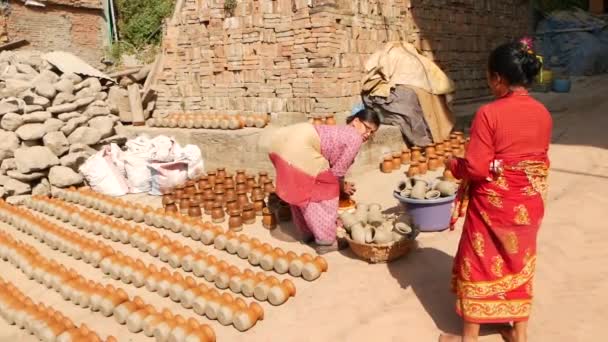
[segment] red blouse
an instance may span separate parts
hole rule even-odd
[[[552,119],[550,114],[543,104],[532,98],[526,90],[517,90],[493,102],[483,106],[477,112],[472,124],[470,139],[467,149],[465,158],[453,159],[450,168],[455,177],[475,181],[482,181],[490,176],[490,163],[495,159],[511,159],[515,160],[529,156],[538,155],[546,160],[551,137],[552,125]]]

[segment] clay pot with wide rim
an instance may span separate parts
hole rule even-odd
[[[411,157],[411,153],[408,147],[406,146],[404,147],[403,148],[401,154],[401,163],[404,165],[406,165],[410,163]]]
[[[267,207],[264,207],[262,213],[262,217],[263,215],[262,221],[263,227],[270,230],[275,229],[277,226],[277,221],[275,216],[273,212]]]
[[[262,171],[259,172],[258,182],[257,182],[260,186],[264,184],[265,184],[266,180],[269,179],[268,172]]]
[[[199,205],[191,205],[189,208],[188,212],[188,216],[190,217],[201,218],[202,216],[202,214],[201,209]]]
[[[410,178],[420,174],[419,162],[411,162],[409,166],[409,168],[406,174],[407,174],[407,177],[411,177]]]
[[[241,182],[240,181],[236,183],[236,189],[237,194],[242,191],[243,192],[247,192],[247,187],[246,180]]]
[[[264,202],[265,197],[263,195],[261,196],[255,197],[253,198],[253,202],[254,210],[257,216],[262,216],[263,212],[263,210],[266,206],[265,200]]]
[[[237,194],[235,188],[234,190],[234,186],[230,186],[225,189],[225,198],[226,202],[233,199],[237,199]]]
[[[237,200],[239,204],[239,208],[240,206],[241,208],[245,205],[249,203],[249,199],[246,192],[241,190],[237,192]]]
[[[220,202],[218,203],[224,204],[226,201],[225,197],[224,192],[223,190],[215,190],[214,193],[214,198],[215,202]]]
[[[226,168],[224,167],[219,167],[221,168],[217,168],[217,177],[218,179],[222,179],[226,178]]]
[[[421,148],[417,146],[415,146],[411,148],[411,157],[410,161],[413,162],[418,162],[419,160],[422,156]]]
[[[392,153],[393,161],[392,159],[393,166],[393,170],[399,170],[402,164],[401,159],[401,152],[394,152]]]
[[[383,158],[383,162],[381,164],[381,172],[384,173],[391,173],[393,170],[393,160],[392,155],[388,155]]]
[[[427,158],[425,157],[421,157],[419,160],[419,164],[420,174],[424,174],[427,173],[428,169],[428,165]]]
[[[326,116],[325,120],[325,124],[328,125],[332,125],[330,126],[336,125],[336,121],[334,115],[332,114],[330,114]]]
[[[441,165],[437,156],[435,155],[431,155],[428,159],[428,170],[433,171],[434,171],[438,170],[441,166]]]
[[[245,183],[247,180],[246,172],[244,169],[240,169],[236,171],[235,181],[237,184],[240,183]]]
[[[223,208],[223,204],[219,202],[214,202],[211,213],[212,222],[215,223],[221,223],[225,221],[225,217]]]
[[[219,178],[219,176],[216,180],[216,182],[213,189],[215,190],[213,191],[224,191],[225,189],[225,178]]]
[[[243,228],[243,219],[242,219],[240,211],[236,210],[234,210],[229,213],[230,217],[228,223],[229,229],[232,231],[241,231]]]
[[[247,192],[250,193],[253,189],[257,183],[256,184],[255,176],[251,175],[248,175],[247,178],[246,187],[247,185]]]
[[[217,177],[217,172],[215,171],[209,171],[207,174],[207,179],[209,184],[213,187],[215,184]]]
[[[264,185],[263,189],[266,195],[271,193],[275,192],[275,188],[272,179],[267,179]]]
[[[242,215],[243,223],[249,225],[253,224],[255,223],[256,215],[253,204],[249,203],[242,207]]]
[[[436,150],[435,144],[430,144],[426,146],[425,146],[424,150],[427,157],[435,154]]]
[[[254,199],[252,198],[264,197],[265,195],[265,193],[261,186],[261,185],[257,184],[259,185],[254,186],[251,193],[251,198]]]
[[[239,210],[240,208],[239,204],[236,198],[233,198],[226,202],[226,211],[229,213],[235,210]]]

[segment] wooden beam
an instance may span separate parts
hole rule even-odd
[[[139,86],[136,84],[132,84],[128,86],[129,100],[132,114],[133,126],[144,126],[145,122],[142,103],[140,93]]]
[[[27,45],[30,43],[25,39],[18,39],[20,40],[15,40],[8,43],[6,43],[2,45],[0,45],[0,51],[9,50],[21,47],[22,46]]]
[[[112,78],[116,78],[120,77],[127,76],[138,73],[143,67],[134,67],[136,68],[131,68],[119,71],[118,71],[108,74],[108,76]]]

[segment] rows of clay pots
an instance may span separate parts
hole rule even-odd
[[[138,333],[143,331],[146,336],[165,341],[170,340],[182,342],[189,341],[212,342],[216,340],[214,331],[207,325],[200,324],[194,319],[185,320],[181,315],[174,315],[167,309],[159,311],[138,297],[130,298],[124,290],[110,285],[105,286],[83,277],[76,271],[72,269],[67,269],[53,260],[44,258],[36,249],[31,246],[15,240],[8,234],[2,233],[0,237],[0,256],[20,269],[28,277],[60,293],[63,299],[83,308],[88,308],[94,312],[98,312],[107,317],[113,316],[119,324],[126,324],[130,332]],[[54,326],[46,341],[95,341],[95,338],[90,336],[87,329],[78,329],[72,328],[61,333],[69,336],[56,335],[62,327]],[[111,336],[107,341],[116,341]],[[86,339],[79,339],[83,334]]]
[[[336,121],[334,115],[332,114],[325,114],[327,115],[319,114],[313,114],[310,120],[313,125],[336,125]]]
[[[257,178],[253,175],[246,174],[245,170],[237,170],[235,176],[227,172],[225,168],[218,168],[216,171],[211,171],[195,180],[191,180],[173,189],[165,189],[162,202],[165,212],[177,212],[185,216],[200,217],[203,212],[211,217],[212,223],[222,223],[229,215],[229,228],[234,231],[241,231],[244,225],[254,224],[257,216],[263,216],[263,225],[269,229],[274,229],[276,225],[276,220],[272,212],[267,209],[266,197],[274,193],[274,186],[272,180],[266,172],[260,172]]]
[[[162,297],[170,297],[173,301],[181,303],[185,308],[192,309],[200,315],[206,316],[210,319],[217,319],[223,326],[232,324],[241,331],[249,330],[259,319],[263,318],[263,309],[256,303],[252,303],[248,306],[244,301],[235,299],[228,294],[221,294],[214,289],[209,289],[205,285],[196,283],[192,277],[183,278],[179,273],[171,273],[165,268],[158,269],[152,265],[146,265],[139,259],[135,260],[119,252],[115,252],[107,245],[97,242],[97,246],[104,251],[104,257],[97,263],[90,263],[85,249],[81,254],[78,249],[70,249],[68,242],[58,239],[58,245],[54,245],[47,240],[39,239],[51,246],[77,259],[82,259],[86,262],[100,268],[106,274],[115,279],[139,288],[144,286],[149,292],[155,292]],[[76,233],[67,231],[55,226],[55,230],[59,233],[72,233],[77,236],[73,239],[76,245],[81,241],[81,245],[96,243]],[[41,235],[35,224],[29,227],[17,225],[15,227],[36,237]],[[218,267],[210,274],[221,276],[222,268]],[[281,290],[275,292],[277,297],[281,295]],[[47,221],[48,225],[54,225]]]
[[[60,341],[68,340],[75,341],[84,340],[82,341],[100,342],[102,341],[97,333],[93,332],[84,324],[78,327],[67,317],[60,312],[41,303],[35,304],[30,297],[26,296],[12,283],[0,278],[0,314],[10,325],[14,325],[29,332],[43,342]],[[114,342],[117,340],[110,335],[105,342]]]
[[[161,228],[165,228],[208,245],[213,243],[216,249],[225,250],[230,253],[233,249],[221,248],[222,242],[215,243],[216,239],[238,241],[239,246],[237,255],[243,259],[247,259],[251,265],[261,267],[268,271],[273,270],[280,274],[286,273],[285,268],[280,266],[286,262],[290,265],[287,270],[293,277],[302,277],[310,282],[316,279],[327,270],[327,262],[321,257],[314,257],[306,253],[299,256],[292,252],[285,252],[279,248],[274,248],[268,244],[262,244],[258,239],[249,237],[245,235],[237,235],[232,232],[222,232],[220,228],[188,216],[180,216],[171,212],[164,214],[161,209],[153,212],[149,209],[136,207],[135,211],[140,211],[145,218],[146,223]],[[85,189],[77,190],[69,189],[67,190],[56,190],[53,195],[70,202],[81,204],[87,207],[99,208],[102,212],[125,218],[123,205],[116,199]],[[259,261],[264,258],[272,260],[278,267],[262,266]],[[163,242],[160,236],[150,235],[148,236],[159,244]],[[133,237],[138,245],[138,237]]]
[[[151,118],[146,121],[146,124],[151,127],[185,128],[194,129],[213,129],[232,130],[241,129],[245,127],[250,127],[263,128],[268,124],[270,120],[268,115],[264,114],[225,115],[220,114],[169,114],[168,116],[160,118]]]
[[[424,148],[417,146],[411,148],[405,147],[399,152],[394,152],[385,156],[381,165],[381,172],[388,173],[399,170],[402,165],[409,165],[407,173],[408,177],[425,174],[429,171],[436,171],[443,168],[444,160],[453,156],[458,157],[462,157],[466,148],[467,143],[462,132],[456,132],[451,134],[449,139],[441,142],[425,146]]]
[[[27,203],[34,211],[38,209],[81,228],[96,234],[103,234],[104,226],[108,228],[107,237],[111,238],[113,230],[131,230],[127,235],[132,246],[155,257],[159,257],[161,261],[169,263],[173,268],[181,268],[213,283],[220,289],[229,289],[236,293],[242,293],[262,301],[268,300],[272,305],[280,305],[286,302],[291,296],[295,295],[295,287],[289,279],[279,282],[276,278],[258,274],[254,277],[252,271],[242,272],[238,268],[201,251],[196,253],[190,248],[150,230],[141,230],[135,234],[132,228],[96,215],[89,214],[79,211],[77,207],[59,203],[55,200],[38,198]],[[117,252],[114,257],[106,258],[108,264],[118,268],[138,264],[130,258],[121,256]],[[112,267],[108,266],[104,267],[102,262],[102,271],[117,279],[125,278],[130,279],[130,275],[124,275],[117,271],[112,271]],[[147,288],[152,291],[156,290],[163,298],[169,295],[169,289],[150,288],[148,283]],[[156,276],[162,278],[170,273],[161,271],[156,272]],[[140,287],[144,285],[142,281],[137,281],[133,284]],[[251,287],[251,291],[243,291],[242,286]],[[179,276],[175,274],[166,281],[174,280]],[[179,301],[179,297],[172,295],[172,299]]]

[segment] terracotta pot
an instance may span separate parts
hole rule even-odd
[[[175,193],[175,197],[178,199],[182,198],[183,194],[184,196],[185,191],[183,186],[177,186],[174,192]]]
[[[392,155],[393,170],[399,170],[401,166],[402,162],[401,161],[401,152],[394,152]]]
[[[413,162],[418,162],[421,157],[422,157],[421,148],[417,146],[413,146],[411,150],[411,159],[409,159]]]
[[[428,168],[430,171],[434,171],[438,170],[441,166],[441,165],[437,156],[433,155],[431,155],[428,160]]]
[[[444,155],[446,159],[449,158],[453,157],[453,152],[452,148],[448,146],[444,150]]]
[[[445,156],[443,151],[438,151],[437,150],[436,155],[439,165],[439,167],[443,167],[445,159]]]
[[[437,154],[444,151],[445,145],[443,141],[441,142],[436,143],[435,147],[436,151],[436,155]]]
[[[253,224],[255,223],[256,215],[253,204],[249,203],[242,207],[242,213],[243,223],[248,225]]]
[[[238,183],[243,183],[247,181],[246,172],[244,169],[240,169],[236,171],[235,181],[238,185]]]
[[[214,196],[214,192],[212,186],[209,184],[208,184],[203,187],[203,199],[213,198]]]
[[[188,212],[188,216],[191,217],[201,218],[202,216],[201,209],[199,205],[191,205],[189,208]]]
[[[265,183],[263,188],[266,195],[275,192],[275,188],[272,179],[267,179]]]
[[[262,195],[263,196],[254,197],[253,202],[253,204],[254,210],[257,216],[262,216],[263,212],[263,210],[266,206],[266,204],[264,200],[264,196]]]
[[[272,211],[268,208],[264,208],[263,210],[262,208],[262,226],[267,229],[275,229],[277,226],[277,220]]]
[[[207,215],[211,215],[212,213],[213,206],[215,202],[214,198],[206,198],[204,202],[204,213]]]
[[[222,190],[214,190],[214,198],[215,202],[218,202],[222,204],[222,205],[224,204],[226,200],[225,198],[224,191]]]
[[[247,192],[247,189],[246,180],[242,182],[237,182],[235,191],[236,189],[237,194],[242,191],[243,192]]]
[[[237,192],[237,200],[239,204],[239,208],[240,206],[241,208],[245,205],[249,203],[249,199],[246,192],[242,191],[238,191],[240,192]]]
[[[334,115],[329,114],[331,115],[326,116],[325,120],[325,124],[328,125],[336,125],[336,121]]]
[[[325,122],[324,121],[320,116],[314,116],[312,120],[312,124],[315,125],[324,125]]]
[[[225,198],[226,202],[233,199],[237,199],[237,194],[234,188],[234,186],[230,186],[232,187],[227,187],[225,190]]]
[[[195,182],[191,180],[188,180],[186,184],[185,192],[190,195],[194,195],[195,194],[197,189],[196,188]]]
[[[409,168],[407,172],[407,177],[409,177],[410,178],[420,174],[419,162],[411,162],[409,166]]]
[[[381,172],[386,173],[391,173],[393,170],[393,160],[392,155],[388,155],[386,156],[385,156],[381,165]]]
[[[241,214],[238,210],[234,210],[229,213],[230,216],[228,224],[229,225],[229,229],[233,231],[241,231],[243,228],[243,220],[241,216]]]
[[[222,167],[221,168],[217,168],[217,177],[218,179],[222,179],[226,178],[226,168]]]
[[[162,205],[165,206],[168,204],[173,204],[174,202],[174,201],[173,197],[169,194],[163,194],[162,199]]]
[[[432,144],[425,146],[425,154],[427,157],[431,155],[434,155],[436,151],[435,144]]]
[[[459,143],[463,144],[465,143],[464,132],[460,131],[458,131],[454,133],[456,136]]]
[[[225,221],[224,211],[223,208],[223,204],[219,202],[215,202],[212,207],[211,216],[213,224],[214,223],[221,223]]]
[[[405,147],[403,147],[401,154],[401,163],[404,165],[406,165],[410,163],[411,157],[411,152],[408,148],[407,146]]]
[[[226,211],[229,213],[235,210],[239,210],[240,208],[239,204],[236,198],[234,198],[226,202]]]
[[[224,191],[225,189],[225,178],[219,178],[219,176],[216,180],[216,182],[213,189],[215,190],[213,191]]]
[[[419,160],[419,164],[420,174],[424,174],[427,173],[428,169],[428,165],[427,158],[425,157],[421,157]]]
[[[190,200],[186,198],[185,198],[181,200],[179,206],[181,215],[188,215],[188,211],[190,207]]]
[[[256,185],[255,176],[251,175],[248,175],[247,178],[247,183],[246,181],[247,188],[247,192],[250,193]]]
[[[268,172],[262,171],[260,171],[259,174],[257,184],[262,185],[269,179]]]
[[[251,198],[265,197],[265,193],[261,186],[261,185],[257,184],[259,185],[254,186],[251,193]]]
[[[165,211],[166,213],[173,212],[171,213],[176,213],[178,212],[178,208],[176,204],[174,203],[170,203],[165,206]]]
[[[213,187],[215,184],[217,177],[217,172],[215,171],[209,171],[207,174],[208,183]]]
[[[200,207],[201,205],[204,201],[204,199],[202,191],[198,191],[197,189],[197,191],[191,199],[192,203]]]

